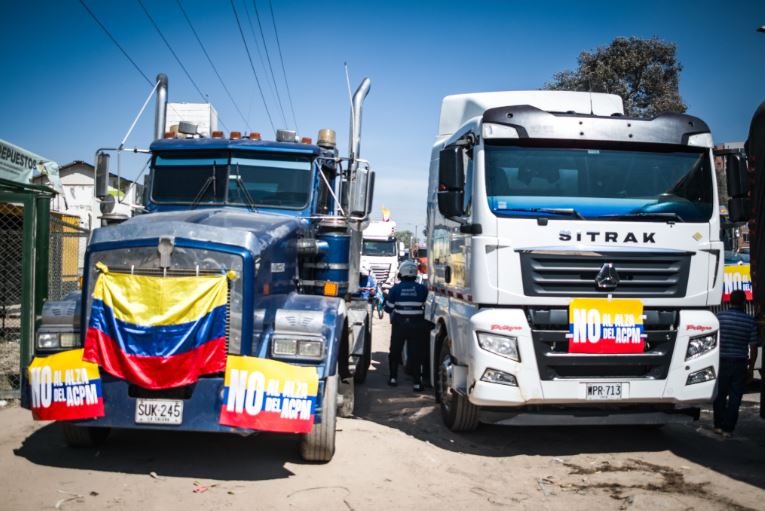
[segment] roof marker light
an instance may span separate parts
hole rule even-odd
[[[252,140],[261,140],[261,134],[258,132],[250,132],[249,135],[249,139]]]
[[[175,138],[176,134],[174,131],[166,131],[164,134],[164,138],[166,139]]]
[[[312,144],[312,138],[310,137],[302,137],[301,139],[301,143],[304,144]]]
[[[215,130],[217,131],[213,131],[211,135],[212,138],[223,138],[223,131],[221,131]]]
[[[230,139],[240,139],[241,137],[241,132],[239,131],[231,131],[230,134]]]

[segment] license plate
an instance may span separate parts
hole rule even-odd
[[[586,400],[618,400],[626,398],[626,394],[628,388],[627,384],[621,383],[586,383]]]
[[[137,399],[135,414],[135,422],[141,424],[179,425],[182,423],[183,409],[183,400],[155,399]]]

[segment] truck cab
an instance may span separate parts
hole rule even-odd
[[[443,101],[438,135],[431,156],[428,201],[429,294],[425,316],[436,325],[431,336],[433,382],[446,425],[455,430],[471,430],[481,421],[503,424],[653,424],[698,418],[698,405],[712,400],[718,364],[718,323],[708,307],[721,303],[723,255],[709,127],[697,117],[670,113],[650,119],[625,118],[618,95],[557,91],[518,91],[447,96]]]
[[[75,447],[102,440],[109,428],[154,429],[249,433],[265,430],[301,434],[300,454],[309,461],[329,461],[335,452],[335,415],[353,412],[353,377],[362,382],[370,361],[370,317],[367,303],[358,296],[359,247],[362,227],[368,218],[374,174],[359,156],[361,104],[370,87],[366,79],[355,93],[351,131],[351,158],[339,157],[333,130],[320,130],[317,144],[288,130],[278,130],[276,140],[262,140],[259,133],[213,132],[211,137],[199,136],[183,122],[180,131],[163,132],[168,84],[163,74],[158,79],[156,140],[150,145],[150,175],[145,212],[123,223],[95,230],[86,251],[82,294],[72,300],[76,305],[51,304],[40,326],[33,365],[23,403],[38,417],[70,419],[51,410],[44,378],[47,362],[72,354],[67,364],[92,363],[80,372],[96,378],[100,412],[63,421],[66,440]],[[45,335],[47,324],[60,324],[61,309],[72,315],[73,342],[62,343],[63,335]],[[208,285],[204,279],[225,279],[225,292],[208,299],[210,292],[188,304],[188,294]],[[97,176],[107,175],[108,158],[99,152]],[[107,277],[115,288],[106,295]],[[215,356],[225,361],[216,366],[210,362]]]

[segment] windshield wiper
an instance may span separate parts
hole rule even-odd
[[[257,209],[254,200],[247,189],[241,177],[239,169],[239,165],[237,162],[236,171],[236,178],[237,188],[240,189],[241,193],[246,200],[248,208],[257,213]]]
[[[192,202],[191,207],[192,209],[195,208],[202,199],[207,190],[212,183],[213,189],[213,198],[216,194],[215,178],[216,174],[216,170],[215,163],[213,163],[212,168],[212,176],[208,177],[204,184]]]
[[[597,219],[624,220],[635,220],[639,221],[654,220],[663,220],[667,222],[686,222],[678,213],[672,212],[634,212],[632,213],[628,213],[598,216]]]
[[[585,220],[585,217],[576,210],[572,208],[501,208],[502,211],[531,212],[535,212],[551,214],[565,216],[570,216],[580,220]]]

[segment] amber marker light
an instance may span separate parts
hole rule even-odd
[[[339,288],[338,283],[334,282],[325,282],[323,289],[323,295],[328,296],[338,296],[339,292]]]
[[[212,138],[223,138],[224,134],[223,131],[219,131],[215,130],[217,131],[213,131],[211,135]]]
[[[301,139],[301,143],[304,144],[312,144],[312,138],[310,137],[302,137]]]
[[[241,137],[241,132],[239,131],[231,131],[230,134],[230,139],[240,139]]]
[[[258,132],[251,132],[249,135],[249,139],[254,140],[261,140],[261,134]]]

